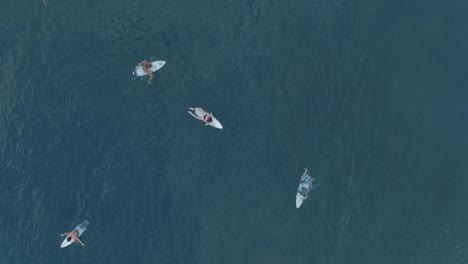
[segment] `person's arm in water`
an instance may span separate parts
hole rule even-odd
[[[149,77],[149,79],[150,81],[153,77],[153,75],[150,69],[148,73],[147,73]]]
[[[77,236],[76,241],[77,242],[83,246],[85,245],[83,243]]]
[[[307,174],[308,172],[308,169],[306,168],[304,168],[304,172],[302,176],[301,175],[301,179],[302,181]]]
[[[69,233],[64,233],[59,236],[63,236],[61,237],[66,236],[69,235],[67,234]]]

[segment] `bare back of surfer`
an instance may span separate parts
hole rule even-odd
[[[72,232],[66,233],[61,234],[61,236],[67,236],[67,240],[69,241],[72,240],[76,242],[77,242],[83,246],[84,246],[83,242],[79,239],[78,234],[79,233],[75,230],[70,231]]]
[[[149,80],[151,80],[153,78],[152,63],[145,60],[140,63],[140,64],[143,68],[144,72],[149,76]]]

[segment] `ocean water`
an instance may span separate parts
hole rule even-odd
[[[0,2],[0,224],[3,230],[0,241],[0,263],[204,263],[361,263],[468,263],[468,210],[465,205],[468,198],[468,106],[467,101],[468,5],[467,1],[400,1],[267,1],[263,0],[217,1],[119,1],[22,0]],[[136,63],[150,58],[168,61],[151,83],[131,76]],[[318,184],[299,210],[295,208],[295,194],[303,168],[308,167]],[[91,224],[82,239],[86,246],[73,245],[60,250],[61,234],[87,219]],[[224,126],[223,131],[208,127],[186,114],[187,108],[199,106],[215,114]]]

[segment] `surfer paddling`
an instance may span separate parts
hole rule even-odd
[[[62,238],[63,236],[67,236],[67,238],[66,238],[68,242],[72,241],[77,242],[83,246],[84,246],[83,242],[79,239],[78,235],[78,231],[74,230],[70,231],[72,232],[66,233],[61,234]]]

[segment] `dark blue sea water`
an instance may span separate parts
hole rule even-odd
[[[237,1],[63,0],[29,0],[7,1],[0,2],[0,189],[0,264],[25,263],[204,263],[281,263],[391,264],[468,263],[468,191],[468,61],[468,2],[460,0],[370,1],[317,0],[311,1],[241,0]],[[301,208],[295,209],[295,193],[303,167],[308,167],[319,184]],[[168,61],[150,84],[130,74],[139,61],[153,58]],[[87,246],[74,245],[60,250],[61,234],[86,219],[91,223],[82,239]],[[200,106],[216,115],[225,129],[208,128],[185,112],[188,107]]]

